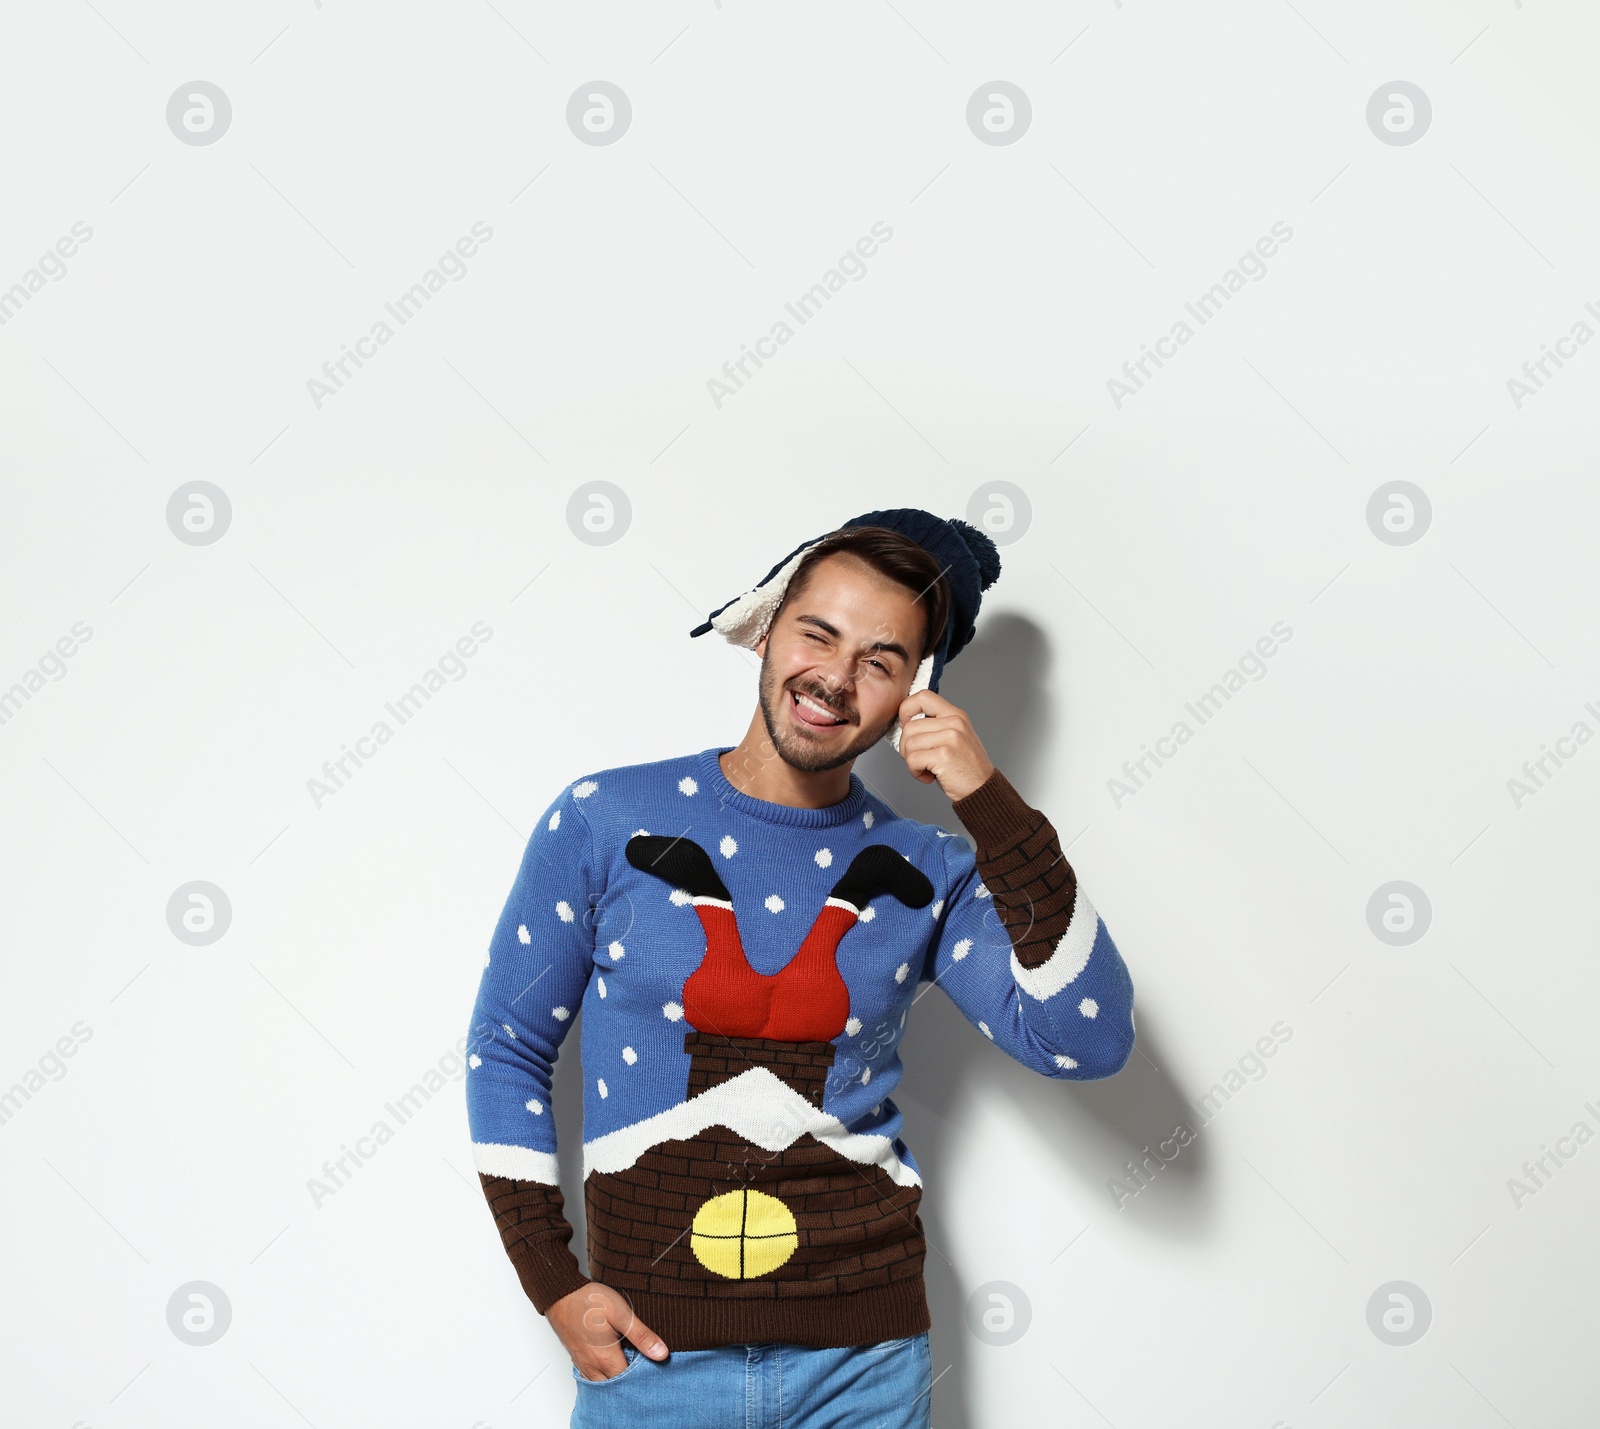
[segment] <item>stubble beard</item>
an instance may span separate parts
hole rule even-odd
[[[758,685],[760,707],[771,745],[781,759],[791,767],[804,772],[825,772],[851,762],[880,741],[888,732],[894,721],[893,717],[876,730],[864,729],[841,751],[826,754],[802,740],[782,732],[778,720],[779,702],[788,698],[787,689],[780,681],[769,657],[764,655]],[[829,708],[833,707],[828,695],[815,687],[808,688],[802,680],[793,687],[801,693],[808,694]]]

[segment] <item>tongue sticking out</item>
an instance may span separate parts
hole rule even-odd
[[[790,691],[791,706],[797,718],[803,723],[815,728],[830,728],[842,726],[846,721],[827,711],[821,703],[801,694],[796,691]]]

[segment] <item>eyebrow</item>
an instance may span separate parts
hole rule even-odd
[[[803,614],[796,617],[797,623],[814,626],[835,639],[840,638],[841,632],[830,623],[817,616]],[[896,642],[889,641],[875,643],[868,648],[874,651],[898,656],[909,664],[910,660],[908,651]]]

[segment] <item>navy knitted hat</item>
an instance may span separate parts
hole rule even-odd
[[[972,639],[983,593],[999,578],[1001,564],[998,550],[989,536],[960,519],[945,520],[918,508],[901,508],[870,512],[847,521],[842,528],[885,527],[912,539],[938,562],[951,594],[951,612],[946,628],[919,667],[910,692],[928,689],[937,692],[943,669]],[[807,541],[773,567],[754,588],[716,610],[690,634],[697,637],[714,629],[733,644],[753,649],[766,634],[800,562],[820,537]],[[891,743],[898,749],[898,727],[891,731]]]

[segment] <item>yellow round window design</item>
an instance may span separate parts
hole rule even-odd
[[[702,1204],[692,1222],[690,1245],[697,1259],[709,1270],[730,1279],[752,1279],[768,1273],[782,1265],[795,1252],[799,1242],[796,1222],[789,1208],[779,1199],[755,1189],[742,1189],[715,1196]]]

